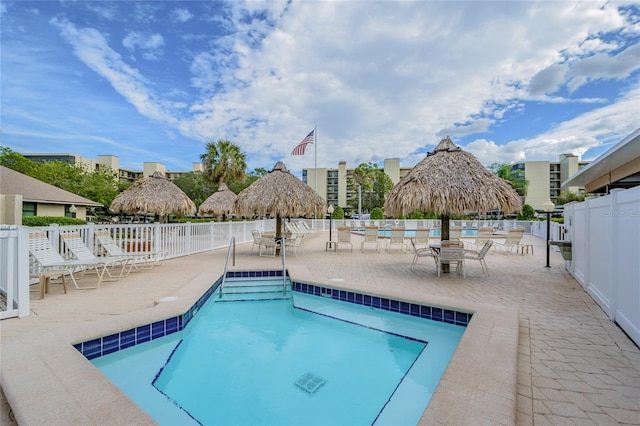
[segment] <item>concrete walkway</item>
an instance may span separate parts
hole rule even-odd
[[[307,253],[287,257],[288,268],[295,279],[402,299],[477,311],[451,363],[420,424],[515,424],[520,425],[573,424],[584,425],[629,424],[640,425],[640,350],[603,312],[565,270],[561,254],[551,251],[551,268],[545,268],[545,241],[526,234],[523,242],[532,244],[536,254],[526,256],[496,252],[486,258],[491,277],[483,274],[478,261],[468,261],[466,280],[454,273],[437,277],[433,260],[422,258],[414,272],[409,269],[413,255],[394,247],[389,254],[383,241],[380,254],[370,245],[360,253],[360,236],[353,236],[354,250],[324,251],[328,233],[318,233],[303,245]],[[32,292],[32,314],[27,318],[3,320],[0,324],[3,392],[1,424],[63,424],[153,424],[152,420],[104,379],[69,343],[75,343],[183,312],[222,272],[226,250],[215,251],[166,261],[161,266],[132,274],[121,281],[104,283],[98,290],[71,290],[65,295],[57,284],[42,301]],[[235,270],[280,269],[281,258],[258,257],[249,244],[238,246]],[[176,303],[153,303],[165,296],[179,296]]]

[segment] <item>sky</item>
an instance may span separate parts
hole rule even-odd
[[[402,167],[413,167],[446,135],[485,164],[558,160],[560,154],[570,153],[591,161],[640,127],[640,5],[636,2],[612,1],[226,1],[62,1],[4,1],[0,2],[1,35],[0,66],[0,145],[21,153],[70,153],[93,159],[100,155],[118,155],[121,169],[142,170],[143,162],[160,162],[170,171],[188,171],[199,160],[207,142],[225,139],[236,143],[247,156],[248,170],[260,167],[270,170],[280,160],[297,176],[303,168],[336,168],[341,160],[353,168],[368,161],[382,165],[385,158],[400,158]],[[292,149],[313,129],[317,129],[316,141],[303,156],[291,156]]]

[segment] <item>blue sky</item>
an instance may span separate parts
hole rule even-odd
[[[1,5],[1,145],[22,153],[71,153],[95,159],[97,155],[118,155],[121,167],[141,171],[143,161],[164,163],[168,170],[189,170],[200,158],[206,142],[227,139],[237,143],[247,155],[248,168],[270,168],[280,159],[296,174],[305,167],[336,167],[340,160],[353,167],[360,163],[400,157],[402,166],[414,166],[446,134],[485,164],[541,160],[556,161],[561,153],[574,153],[589,161],[640,127],[640,8],[636,2],[573,1],[523,2],[262,1],[205,2],[197,1],[3,1]],[[291,150],[317,125],[317,159],[311,145],[304,156],[290,156]]]

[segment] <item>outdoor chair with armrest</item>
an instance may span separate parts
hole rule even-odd
[[[281,240],[277,240],[273,234],[265,234],[263,233],[261,237],[261,242],[259,248],[259,256],[265,256],[270,255],[274,258],[278,248],[280,248],[281,244]],[[263,254],[263,249],[264,251],[265,254]]]
[[[348,244],[352,253],[353,250],[353,244],[351,240],[351,228],[348,226],[341,226],[337,228],[338,232],[338,240],[336,244],[336,250],[338,250],[341,244],[342,245]]]
[[[465,258],[464,254],[464,250],[462,247],[448,246],[441,246],[437,256],[438,272],[439,277],[443,271],[443,265],[447,264],[451,265],[455,263],[458,275],[462,274],[465,278],[464,262]]]
[[[493,241],[487,240],[484,245],[480,251],[466,250],[464,255],[465,259],[473,260],[477,260],[480,262],[483,272],[489,276],[489,274],[485,259],[485,257],[493,245]]]
[[[376,250],[379,254],[380,250],[380,242],[378,237],[379,235],[379,228],[376,226],[366,226],[362,241],[361,242],[361,252],[364,252],[364,248],[365,244],[370,243],[376,245]]]
[[[433,249],[429,248],[418,248],[415,243],[415,239],[411,238],[410,241],[413,249],[414,255],[412,262],[411,269],[414,270],[417,262],[419,258],[424,257],[429,257],[433,258],[437,268],[437,254]]]

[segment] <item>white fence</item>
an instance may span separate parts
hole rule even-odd
[[[261,231],[270,230],[275,227],[275,219],[258,221],[190,223],[182,224],[125,224],[103,225],[62,226],[55,225],[39,228],[65,258],[71,258],[60,238],[61,231],[74,231],[79,233],[87,246],[97,252],[94,234],[97,229],[106,229],[117,243],[126,250],[133,252],[142,251],[153,251],[162,253],[164,259],[186,256],[228,246],[233,235],[237,244],[252,241],[251,231],[257,229]],[[28,232],[33,228],[2,225],[0,235],[0,318],[29,315],[29,286],[36,280],[30,279],[29,274],[40,272],[36,261],[30,258],[28,250]],[[330,223],[334,228],[344,224],[356,228],[372,223],[382,227],[403,226],[407,229],[422,227],[436,228],[440,226],[440,220],[391,220],[369,221],[333,220],[308,220],[308,224],[314,229],[327,230]],[[449,225],[468,227],[488,226],[506,230],[517,226],[524,227],[526,233],[536,233],[544,222],[537,222],[506,220],[468,221],[452,220]],[[554,229],[559,229],[558,225],[554,224]]]
[[[567,265],[568,270],[608,315],[611,320],[617,322],[636,344],[640,345],[640,186],[626,190],[612,190],[610,195],[589,199],[580,203],[571,203],[565,207],[565,224],[572,246],[572,259]]]

